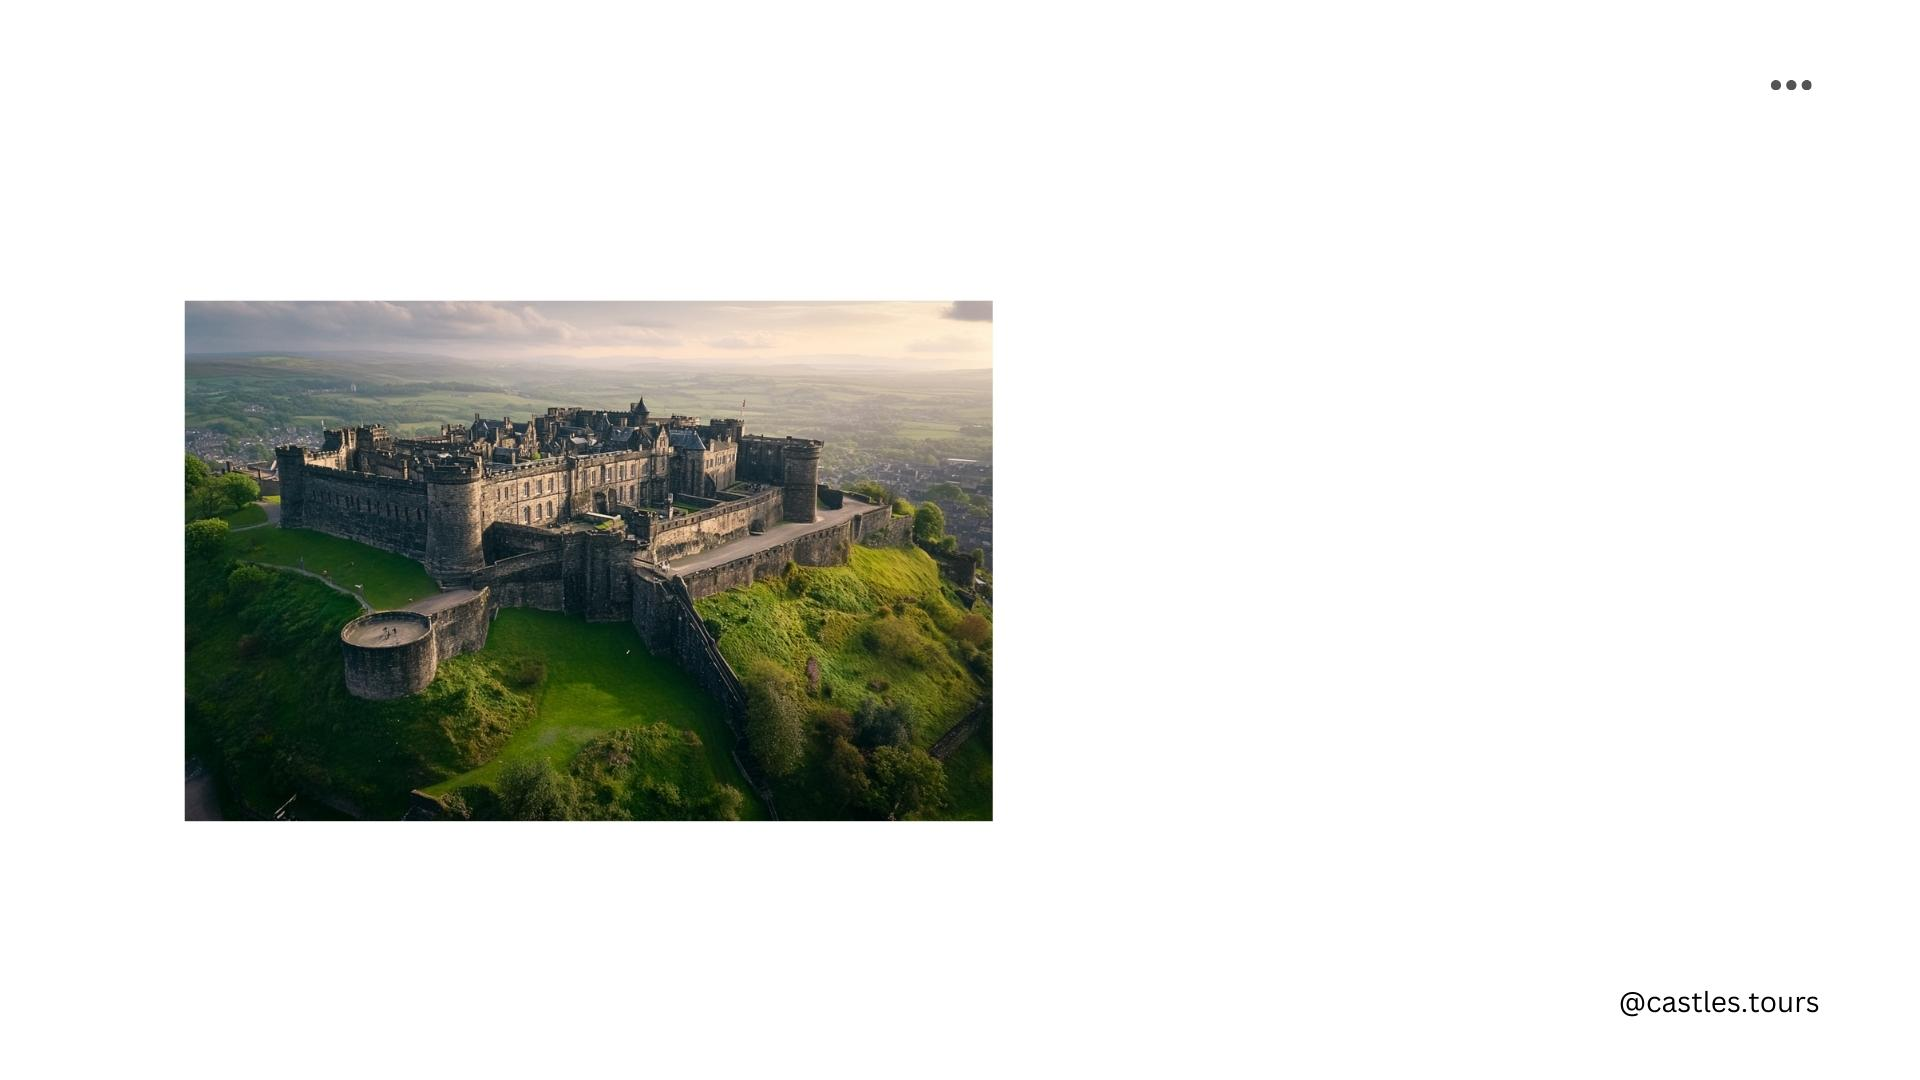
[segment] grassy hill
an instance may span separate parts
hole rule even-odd
[[[836,818],[860,813],[855,765],[876,766],[872,751],[889,740],[853,730],[860,712],[883,708],[906,718],[902,742],[922,751],[990,694],[991,624],[984,603],[968,612],[943,582],[931,557],[916,549],[878,549],[856,546],[847,565],[838,567],[790,567],[786,577],[702,598],[695,605],[731,666],[746,680],[764,679],[780,684],[781,692],[803,695],[804,747],[797,767],[774,783],[783,816]],[[947,793],[942,810],[921,816],[990,816],[990,743],[976,735],[947,767]],[[836,774],[835,750],[842,740],[863,753],[858,764],[843,749]]]
[[[731,745],[718,706],[669,660],[649,656],[628,624],[591,624],[555,613],[503,610],[483,651],[447,660],[425,693],[393,702],[362,701],[344,690],[338,631],[361,611],[352,600],[309,578],[231,562],[231,554],[303,552],[355,572],[379,605],[433,591],[418,564],[351,542],[297,530],[257,529],[233,537],[228,556],[187,566],[186,721],[188,750],[213,767],[229,800],[262,812],[298,793],[303,806],[327,804],[356,817],[398,818],[412,788],[459,793],[478,817],[509,814],[498,798],[504,776],[518,761],[549,768],[580,796],[565,816],[754,817],[763,814],[726,750]]]
[[[377,609],[401,607],[441,591],[420,563],[404,556],[309,529],[250,528],[229,535],[229,549],[235,557],[256,562],[293,567],[303,567],[349,589],[357,589]]]

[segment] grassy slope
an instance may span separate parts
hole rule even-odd
[[[237,510],[221,515],[222,519],[228,522],[229,526],[233,528],[239,528],[265,524],[268,519],[263,508],[257,504],[250,504]]]
[[[992,820],[991,775],[991,726],[990,721],[951,754],[945,763],[952,805],[948,817],[957,820]]]
[[[428,790],[437,795],[475,783],[491,785],[507,762],[529,757],[543,757],[563,771],[581,746],[610,731],[660,721],[698,734],[712,778],[740,789],[748,798],[741,817],[752,818],[764,815],[729,754],[732,740],[719,706],[667,659],[649,656],[629,623],[590,624],[572,616],[532,610],[504,609],[493,625],[486,648],[471,657],[455,658],[450,664],[470,659],[510,675],[531,660],[545,665],[545,678],[533,691],[537,718],[517,731],[487,764],[436,784]]]
[[[696,601],[698,612],[715,628],[722,653],[737,670],[747,670],[756,659],[767,659],[800,675],[809,656],[818,657],[829,698],[813,700],[812,707],[852,709],[865,695],[911,702],[916,720],[915,742],[925,748],[983,697],[984,686],[952,655],[949,631],[963,613],[950,599],[931,558],[916,549],[874,549],[856,546],[846,567],[798,567],[790,578],[733,590]],[[799,770],[775,784],[783,817],[810,819],[845,817],[849,810],[829,797],[822,736],[811,734]],[[947,765],[951,802],[948,817],[985,820],[991,818],[991,740],[978,734],[955,753]],[[894,623],[892,640],[918,645],[918,656],[909,658],[876,643],[873,629],[886,622]],[[886,690],[871,689],[877,680]]]
[[[613,729],[660,721],[699,739],[696,755],[677,752],[642,759],[641,772],[671,781],[690,795],[724,782],[746,794],[743,818],[764,814],[728,753],[731,740],[718,706],[667,659],[649,656],[628,624],[592,624],[553,612],[502,611],[485,650],[446,661],[426,693],[394,702],[364,702],[345,693],[337,633],[360,609],[348,598],[311,579],[280,573],[249,589],[231,591],[223,574],[188,573],[187,709],[190,748],[208,759],[221,761],[229,789],[256,808],[271,808],[296,791],[327,796],[368,817],[391,818],[403,813],[408,790],[434,785],[437,790],[489,781],[498,771],[495,758],[540,754],[563,768],[579,746]],[[417,564],[353,542],[299,530],[260,529],[233,538],[235,553],[257,559],[248,538],[289,537],[287,552],[306,551],[311,570],[320,556],[362,570],[397,559],[418,576],[412,588],[432,589]],[[544,678],[523,682],[527,661],[544,664]],[[369,595],[396,587],[368,573]]]
[[[231,536],[232,553],[239,558],[278,565],[297,566],[303,557],[307,571],[327,574],[333,581],[348,588],[364,585],[364,596],[377,609],[396,608],[441,591],[421,565],[410,558],[308,529],[267,528],[250,530]]]
[[[721,629],[716,636],[722,653],[736,670],[745,670],[754,658],[766,658],[799,675],[809,656],[817,657],[836,704],[850,709],[862,695],[876,693],[912,703],[917,721],[915,743],[928,747],[978,700],[982,689],[970,673],[942,647],[944,633],[963,613],[947,599],[933,560],[918,549],[878,549],[856,546],[846,567],[800,567],[789,581],[766,581],[701,599],[696,605],[701,616]],[[930,646],[914,657],[882,651],[870,636],[877,623],[896,621]],[[875,680],[887,684],[884,692],[870,689]]]

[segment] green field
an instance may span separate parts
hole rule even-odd
[[[229,542],[233,556],[247,560],[285,566],[301,566],[346,588],[359,590],[375,609],[398,608],[441,591],[421,564],[414,560],[353,541],[306,529],[264,528],[231,535]]]
[[[614,730],[661,721],[697,735],[712,777],[750,793],[731,756],[732,736],[719,706],[669,660],[649,656],[630,623],[591,624],[571,615],[531,610],[502,610],[491,628],[487,645],[474,659],[499,671],[513,672],[532,662],[545,666],[545,676],[533,693],[536,718],[514,733],[487,764],[440,782],[426,790],[438,795],[473,784],[492,784],[508,762],[539,756],[561,770],[593,739]],[[765,816],[750,794],[740,816],[747,819]]]

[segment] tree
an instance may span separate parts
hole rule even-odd
[[[249,505],[260,498],[260,488],[254,479],[243,472],[228,472],[213,479],[212,486],[227,510],[235,510]]]
[[[775,776],[788,776],[799,766],[804,746],[804,726],[798,691],[791,676],[770,661],[761,660],[751,666],[744,682],[747,699],[746,738],[753,755],[768,772]]]
[[[205,461],[190,452],[185,455],[186,474],[185,492],[188,497],[192,496],[196,489],[202,487],[211,480],[211,471]]]
[[[869,802],[871,785],[868,777],[866,760],[855,745],[843,738],[836,738],[827,754],[824,766],[829,790],[846,806],[863,806]]]
[[[914,726],[911,708],[904,702],[884,702],[868,696],[856,707],[853,717],[853,741],[860,747],[870,749],[885,746],[903,746],[910,742]]]
[[[521,759],[507,765],[500,775],[499,785],[502,807],[509,818],[516,820],[567,820],[574,815],[577,794],[572,779],[562,775],[545,758]]]
[[[944,532],[944,513],[936,503],[924,501],[914,513],[913,537],[916,542],[932,544],[940,539]]]
[[[870,806],[891,819],[936,814],[946,806],[948,798],[946,776],[942,764],[918,747],[882,746],[871,754],[872,775]]]
[[[915,509],[912,503],[903,498],[895,498],[892,502],[891,514],[894,516],[909,517],[914,515]]]
[[[192,521],[186,527],[186,547],[189,558],[207,560],[217,557],[223,552],[229,532],[229,524],[223,520],[214,518]]]

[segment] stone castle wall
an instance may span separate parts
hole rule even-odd
[[[433,625],[437,661],[443,661],[453,656],[480,650],[486,643],[493,609],[493,598],[487,588],[479,588],[473,596],[460,604],[443,607],[430,613],[429,617]]]
[[[358,697],[375,700],[389,700],[418,693],[426,688],[436,674],[438,658],[431,620],[426,616],[406,611],[383,611],[362,616],[347,624],[341,631],[345,683],[349,692]],[[389,626],[414,637],[399,644],[356,644],[351,638],[358,633],[372,633]]]
[[[368,476],[310,466],[303,470],[297,509],[290,511],[283,492],[283,524],[305,527],[426,560],[429,512],[425,482]]]
[[[651,525],[650,547],[661,559],[674,559],[708,550],[748,535],[756,523],[762,529],[780,520],[782,493],[780,488],[770,488],[739,500],[722,502],[716,506],[667,519],[656,518]]]
[[[692,598],[696,599],[732,588],[749,585],[758,580],[782,576],[789,561],[802,565],[821,566],[841,565],[847,561],[853,541],[853,519],[759,551],[700,570],[680,575]]]
[[[413,606],[432,608],[426,612],[410,609],[374,612],[349,622],[341,631],[345,683],[354,696],[376,700],[389,700],[422,692],[435,677],[439,663],[451,657],[482,649],[486,642],[495,598],[483,587],[459,603],[437,605],[432,597]],[[386,626],[417,635],[396,645],[357,643],[355,639]]]

